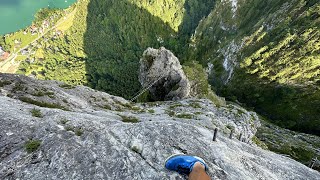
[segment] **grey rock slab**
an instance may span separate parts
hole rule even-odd
[[[285,179],[320,179],[320,173],[290,158],[264,150],[252,144],[252,142],[246,143],[237,140],[228,138],[229,132],[228,125],[233,125],[236,133],[243,132],[249,135],[249,141],[260,125],[259,120],[255,113],[246,110],[236,105],[229,105],[225,107],[217,107],[207,99],[186,99],[175,102],[163,102],[139,104],[134,104],[145,111],[124,108],[123,104],[127,104],[127,100],[79,86],[72,89],[60,88],[57,82],[51,81],[40,81],[16,75],[6,75],[6,79],[12,79],[13,83],[22,80],[29,87],[28,91],[12,92],[12,85],[1,87],[0,100],[0,179],[115,179],[182,179],[186,179],[186,177],[164,169],[164,163],[167,157],[173,154],[189,154],[201,157],[207,162],[209,169],[208,174],[214,179],[264,179],[268,180]],[[70,104],[64,104],[69,110],[43,107],[20,101],[16,96],[32,96],[33,88],[46,87],[56,94],[56,100],[71,96],[74,102],[81,101],[80,105]],[[26,143],[30,140],[40,140],[40,147],[29,154],[26,150]],[[106,99],[102,102],[110,105],[112,109],[101,109],[98,100],[92,101],[93,97]],[[138,118],[138,123],[122,123],[123,116]],[[173,111],[177,114],[189,113],[193,115],[191,119],[174,115],[170,116],[167,111]],[[214,127],[219,129],[218,137],[216,142],[212,141]],[[37,108],[41,113],[42,117],[34,117],[30,111]],[[50,98],[40,97],[43,102],[50,102]],[[153,109],[155,113],[149,113],[147,109]],[[198,107],[194,106],[194,102],[198,102]],[[8,98],[7,92],[11,94]],[[121,111],[116,109],[122,107]]]

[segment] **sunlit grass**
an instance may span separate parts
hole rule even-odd
[[[67,19],[64,19],[64,17],[60,19],[60,20],[56,23],[60,25],[57,26],[57,30],[61,30],[63,32],[69,29],[73,24],[74,18],[75,18],[75,14],[77,10],[77,8],[75,8],[67,17]]]

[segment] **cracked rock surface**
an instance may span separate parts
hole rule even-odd
[[[131,104],[124,99],[79,86],[71,88],[61,87],[61,83],[53,81],[40,81],[17,75],[0,74],[1,89],[0,102],[0,179],[116,179],[178,179],[187,179],[185,177],[165,169],[164,164],[167,157],[173,154],[180,153],[200,156],[207,162],[211,179],[266,179],[320,179],[319,173],[290,158],[261,149],[254,144],[251,139],[260,125],[259,120],[255,113],[234,105],[229,105],[225,107],[217,107],[206,99],[187,99],[175,102],[160,102],[140,104]],[[31,152],[27,152],[26,147],[29,141],[39,141],[40,145]],[[216,142],[211,141],[214,128],[219,128],[218,138]],[[233,139],[228,138],[231,126],[235,133]],[[241,132],[246,142],[240,142],[237,138]],[[40,111],[40,117],[35,117],[34,110]],[[53,102],[58,106],[52,107],[48,104]],[[30,97],[28,102],[25,98],[20,97]]]

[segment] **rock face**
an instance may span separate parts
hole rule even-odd
[[[185,177],[164,168],[165,159],[172,154],[181,153],[200,156],[207,162],[211,179],[247,179],[320,179],[320,173],[309,168],[290,158],[261,149],[251,142],[251,138],[260,124],[257,115],[235,105],[230,105],[218,108],[206,99],[187,99],[175,102],[163,102],[139,104],[134,105],[121,98],[116,97],[81,86],[71,87],[55,81],[39,81],[21,76],[0,74],[0,179],[128,179],[160,179],[185,179]],[[218,138],[216,142],[212,142],[212,133],[215,128],[219,128]],[[235,136],[232,140],[228,138],[231,129],[235,129]],[[243,134],[244,142],[238,140],[239,133]],[[37,142],[39,146],[33,145],[29,142]]]
[[[144,88],[151,86],[149,90],[153,100],[176,100],[185,98],[189,96],[190,92],[190,84],[183,70],[177,57],[175,57],[173,53],[163,47],[159,49],[148,48],[143,54],[143,56],[140,61],[140,69],[139,80],[141,84]]]

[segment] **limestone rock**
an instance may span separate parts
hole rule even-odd
[[[148,48],[143,54],[143,56],[140,61],[140,69],[139,80],[142,86],[146,88],[152,85],[149,90],[151,95],[154,100],[176,100],[185,98],[189,96],[190,92],[190,84],[183,70],[177,57],[175,57],[173,53],[163,47],[159,49]],[[157,82],[154,84],[152,83]]]
[[[270,180],[277,179],[319,179],[320,173],[296,161],[285,156],[261,149],[252,143],[251,138],[260,125],[259,120],[254,112],[250,112],[236,105],[231,105],[224,107],[217,107],[208,100],[204,99],[186,99],[174,102],[163,102],[136,104],[130,104],[126,100],[80,86],[72,88],[67,88],[57,81],[40,81],[22,76],[0,74],[0,179],[33,179],[37,180],[48,179],[135,179],[140,180],[149,179],[154,180],[171,179],[182,180],[186,177],[164,169],[164,163],[167,157],[176,153],[181,153],[199,156],[207,162],[209,169],[208,173],[212,179],[241,179],[245,180],[256,179]],[[230,126],[234,126],[236,138],[242,131],[245,143],[234,138],[229,140]],[[30,140],[40,142],[40,146],[28,153],[26,150],[27,144]],[[216,142],[211,141],[214,128],[219,128],[218,138]],[[50,107],[51,102],[59,104],[65,108]],[[34,100],[24,102],[18,97],[28,97]],[[38,110],[41,116],[35,118],[33,110]],[[135,117],[137,121],[128,122],[129,117]]]

